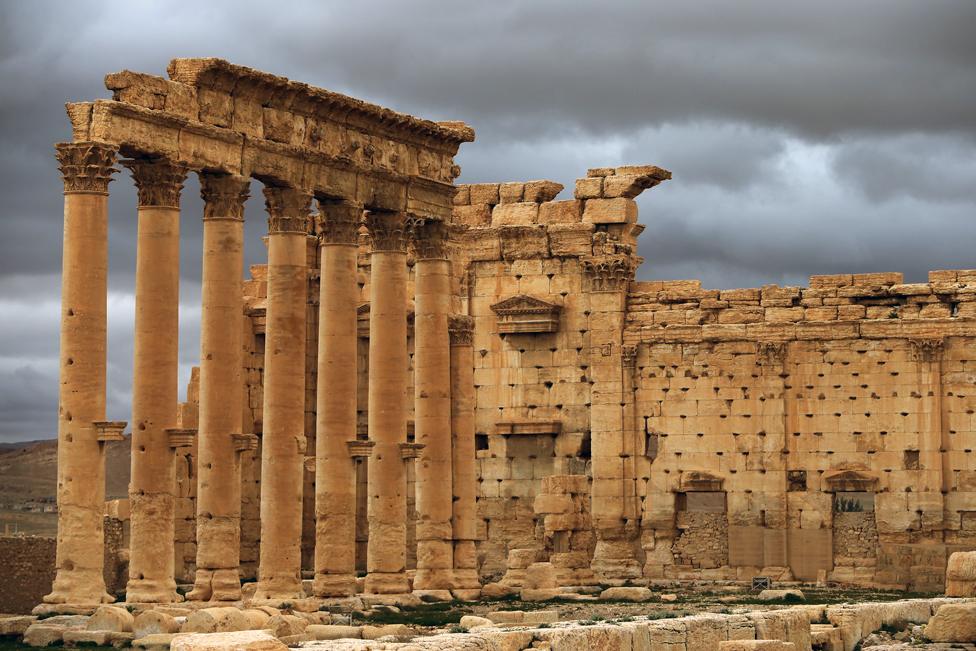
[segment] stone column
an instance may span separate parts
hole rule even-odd
[[[261,483],[261,537],[258,584],[255,595],[256,599],[289,599],[302,595],[301,577],[302,489],[306,443],[304,430],[306,293],[307,272],[306,259],[306,235],[311,196],[294,188],[266,187],[264,191],[269,217],[268,265],[267,270],[268,294],[267,301]]]
[[[174,455],[165,430],[176,427],[178,403],[179,258],[180,195],[186,176],[186,166],[163,160],[140,160],[122,161],[131,172],[138,191],[138,216],[135,299],[134,358],[132,410],[131,471],[129,495],[131,513],[129,579],[126,589],[126,600],[130,602],[169,603],[179,601],[174,578],[174,536],[175,476]]]
[[[94,604],[114,601],[106,591],[103,574],[105,471],[98,434],[92,422],[104,421],[106,394],[106,316],[108,241],[108,184],[114,171],[116,148],[101,143],[79,142],[57,144],[57,156],[64,181],[64,222],[58,435],[58,527],[55,577],[52,590],[43,600],[49,603]]]
[[[583,259],[583,267],[589,278],[590,290],[587,296],[590,312],[588,319],[590,358],[589,374],[592,379],[590,417],[592,461],[591,508],[596,542],[590,567],[603,583],[617,585],[641,577],[642,569],[637,557],[639,531],[635,513],[628,512],[628,505],[633,505],[635,478],[630,475],[632,465],[627,457],[625,412],[623,396],[625,374],[622,343],[628,285],[633,278],[635,263],[630,255],[610,254]]]
[[[418,220],[412,233],[416,257],[415,267],[414,375],[415,441],[424,446],[416,465],[417,539],[417,568],[413,588],[420,590],[450,590],[453,586],[452,486],[449,479],[452,475],[450,339],[448,333],[448,320],[451,309],[450,266],[445,250],[447,226],[442,221]]]
[[[368,427],[369,437],[375,444],[368,468],[368,499],[367,514],[369,533],[365,589],[367,593],[408,593],[409,585],[405,572],[406,516],[406,475],[403,454],[407,427],[406,389],[408,383],[407,332],[406,213],[372,212],[367,214],[367,224],[373,244],[371,256],[369,350]]]
[[[204,201],[199,424],[197,498],[197,550],[194,589],[187,595],[190,600],[234,601],[240,599],[240,538],[241,492],[239,458],[234,437],[242,433],[243,404],[242,357],[243,304],[242,296],[244,204],[249,195],[250,179],[238,176],[200,173],[201,195]]]
[[[473,341],[474,319],[470,316],[452,315],[449,322],[450,348],[452,456],[454,567],[455,592],[472,590],[480,592],[480,581],[477,568],[476,541],[478,536],[476,499],[477,487],[475,429],[475,406],[473,360]],[[473,594],[459,594],[458,598],[478,598]]]
[[[329,597],[353,595],[356,589],[356,463],[350,454],[349,443],[356,440],[357,406],[357,311],[360,291],[357,281],[358,231],[363,212],[362,207],[353,204],[320,202],[322,241],[321,253],[316,415],[315,522],[316,531],[313,592],[316,596]]]

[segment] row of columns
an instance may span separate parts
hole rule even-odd
[[[406,459],[417,456],[418,556],[414,589],[477,589],[473,377],[470,317],[451,317],[450,266],[445,252],[446,224],[393,212],[370,212],[365,220],[372,240],[368,442],[356,441],[356,329],[359,289],[356,278],[361,205],[321,200],[322,233],[316,440],[316,540],[314,594],[341,597],[355,592],[356,457],[369,456],[367,593],[406,593]],[[66,143],[56,146],[66,187],[59,427],[57,576],[47,603],[95,603],[109,600],[103,580],[104,441],[118,437],[125,423],[105,423],[105,374],[108,188],[117,151],[102,143]],[[133,416],[129,602],[177,602],[174,578],[174,447],[186,444],[185,433],[177,429],[179,262],[179,199],[187,168],[160,159],[123,161],[132,174],[139,194]],[[250,179],[227,174],[199,173],[204,210],[197,513],[197,570],[190,600],[230,601],[240,599],[240,452],[250,445],[242,434],[243,212]],[[261,551],[256,598],[288,599],[301,596],[302,471],[305,453],[304,413],[307,267],[306,242],[312,196],[294,188],[265,187],[268,215],[268,284],[262,456]],[[415,381],[416,445],[407,444],[407,242],[412,237],[416,250]]]

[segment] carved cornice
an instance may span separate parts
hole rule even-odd
[[[64,181],[64,192],[69,193],[108,193],[108,184],[113,180],[110,176],[118,171],[114,166],[118,147],[102,143],[88,142],[56,143],[56,155]]]
[[[613,254],[615,255],[589,256],[581,258],[584,272],[591,278],[591,291],[598,292],[609,292],[626,290],[629,283],[633,281],[636,268],[635,260],[631,255],[623,254]]]
[[[244,204],[249,197],[250,179],[236,175],[222,174],[200,173],[201,196],[204,201],[204,220],[225,220],[244,221]]]
[[[938,361],[942,356],[945,344],[944,339],[937,339],[933,338],[925,339],[910,339],[909,342],[912,352],[913,360],[923,362],[931,362]]]
[[[450,341],[450,345],[455,346],[471,346],[473,343],[473,335],[475,322],[473,317],[467,315],[455,314],[449,315],[448,326]]]
[[[418,259],[446,259],[448,239],[451,233],[448,225],[442,220],[423,218],[418,218],[413,221],[413,227],[410,232],[412,245]]]
[[[180,195],[187,172],[187,167],[183,164],[171,162],[164,159],[130,159],[121,161],[123,166],[129,169],[138,191],[138,207],[164,207],[179,208]]]
[[[406,252],[406,246],[413,220],[405,212],[381,211],[368,211],[366,215],[366,221],[373,252],[383,251],[388,252]]]
[[[362,206],[349,202],[330,202],[319,200],[319,224],[321,231],[321,244],[332,244],[358,246],[359,230],[363,220],[363,210]]]
[[[263,190],[266,200],[266,209],[268,213],[268,234],[298,233],[308,234],[309,217],[312,195],[296,188],[266,186]]]

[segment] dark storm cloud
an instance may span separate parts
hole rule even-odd
[[[643,278],[700,278],[711,287],[801,283],[812,273],[897,270],[918,281],[932,268],[976,266],[971,244],[976,236],[976,38],[976,3],[965,1],[872,0],[812,3],[720,0],[576,3],[549,1],[448,4],[441,2],[333,2],[183,1],[36,1],[0,3],[0,218],[0,439],[50,437],[55,427],[62,197],[51,144],[70,137],[63,102],[105,97],[103,74],[126,68],[162,75],[174,56],[218,56],[434,119],[463,119],[477,129],[478,142],[461,147],[462,182],[550,178],[565,184],[571,197],[573,180],[593,166],[652,163],[672,169],[675,178],[641,197]],[[109,418],[128,419],[132,362],[133,278],[136,228],[134,191],[126,172],[112,185],[110,260]],[[195,177],[184,190],[181,253],[181,386],[198,355],[201,206]],[[260,184],[255,182],[247,209],[247,261],[261,262],[264,225]]]

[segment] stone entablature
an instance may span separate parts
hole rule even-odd
[[[452,159],[461,143],[474,140],[473,130],[459,122],[436,123],[415,118],[356,99],[216,59],[174,59],[168,68],[170,79],[129,71],[107,75],[106,86],[113,91],[113,99],[68,104],[75,140],[116,144],[125,155],[158,157],[185,164],[192,170],[216,170],[303,189],[316,195],[353,200],[368,208],[405,211],[448,218],[454,189],[451,184],[460,171]]]

